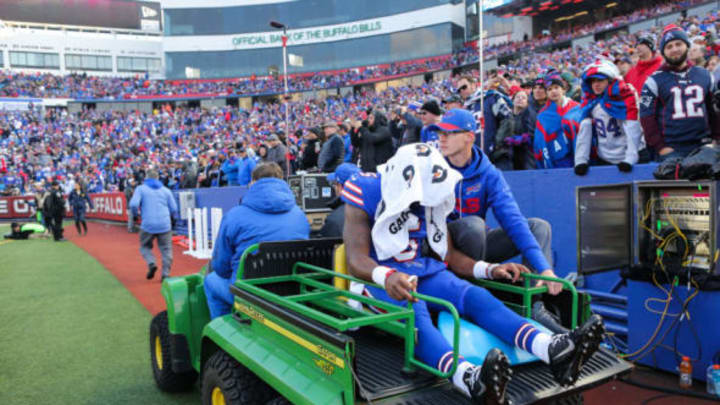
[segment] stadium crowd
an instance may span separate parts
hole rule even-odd
[[[592,96],[584,87],[583,72],[600,58],[611,61],[618,74],[610,73],[610,79],[625,77],[640,94],[645,79],[661,64],[662,26],[635,35],[619,34],[587,46],[524,54],[487,74],[485,92],[475,88],[476,70],[469,70],[445,80],[429,82],[419,86],[392,87],[378,93],[364,86],[360,92],[301,102],[290,102],[290,131],[285,130],[285,104],[257,102],[249,109],[230,107],[207,109],[165,106],[150,113],[84,111],[72,114],[62,109],[36,109],[26,112],[0,112],[0,194],[29,194],[57,178],[70,193],[76,180],[82,181],[90,192],[125,190],[130,177],[141,182],[148,167],[158,167],[161,181],[172,189],[245,184],[249,181],[247,166],[256,161],[274,161],[292,172],[303,170],[331,172],[340,162],[354,162],[367,172],[390,157],[399,144],[416,141],[437,141],[422,128],[439,121],[444,110],[463,106],[474,111],[484,126],[484,132],[476,140],[502,170],[562,167],[573,167],[574,138],[580,131],[581,116],[568,120],[570,128],[557,127],[566,139],[564,159],[542,159],[546,145],[537,144],[537,122],[544,132],[556,117],[539,116],[550,104],[575,106]],[[162,86],[174,82],[43,75],[41,80],[10,80],[0,92],[7,95],[10,89],[25,89],[17,94],[67,96],[111,94],[119,97],[130,89],[155,94],[168,90]],[[688,57],[693,65],[713,72],[718,83],[720,42],[716,40],[720,25],[717,11],[702,17],[683,17],[676,23],[688,38]],[[449,58],[423,62],[426,68],[463,65],[473,57],[468,49]],[[316,85],[318,80],[343,80],[361,77],[366,72],[346,72],[339,76],[309,76],[293,86]],[[212,91],[217,82],[187,82],[181,91],[198,92]],[[328,142],[336,132],[343,141],[342,158],[338,158],[337,142]],[[237,79],[234,83],[251,86],[259,81]],[[641,154],[639,162],[652,158],[652,153]],[[418,66],[397,64],[408,72]],[[552,89],[553,85],[563,88],[560,97]],[[644,147],[643,141],[636,146],[639,153]],[[395,73],[399,70],[383,70],[382,74]],[[483,111],[479,110],[480,98],[484,101]]]
[[[284,86],[283,80],[273,76],[220,79],[188,80],[151,80],[146,76],[129,78],[117,77],[100,77],[77,74],[60,76],[49,73],[23,73],[6,71],[0,73],[0,97],[32,97],[86,99],[124,99],[147,96],[220,95],[249,95],[282,93]],[[291,92],[342,87],[386,77],[405,76],[446,69],[476,63],[480,57],[476,46],[470,45],[452,54],[431,58],[334,71],[291,75],[288,85]],[[693,0],[667,0],[638,9],[629,14],[623,14],[607,19],[565,26],[555,26],[534,38],[487,47],[484,51],[485,59],[499,58],[504,56],[536,52],[568,41],[572,38],[610,30],[632,23],[686,8],[699,1]],[[695,25],[703,31],[718,34],[715,25],[707,22],[707,18]]]

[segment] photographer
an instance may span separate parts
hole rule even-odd
[[[363,172],[375,172],[377,165],[384,163],[393,155],[393,149],[392,136],[387,124],[387,118],[379,111],[373,111],[368,116],[367,121],[362,122],[358,120],[354,121],[351,136],[353,140],[353,146],[359,149],[359,153],[360,167]]]
[[[318,156],[321,149],[322,131],[317,127],[312,127],[304,136],[304,142],[300,166],[301,170],[311,171],[317,168]]]

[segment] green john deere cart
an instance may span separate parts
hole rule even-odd
[[[413,357],[416,335],[412,308],[393,305],[347,291],[347,280],[360,281],[346,274],[342,241],[337,239],[261,243],[248,248],[241,259],[235,284],[230,287],[234,297],[233,313],[210,320],[203,284],[205,272],[165,280],[161,289],[168,308],[154,317],[150,326],[150,352],[155,381],[159,389],[170,392],[192,389],[200,375],[202,404],[222,405],[227,404],[430,404],[470,404],[469,399],[455,389],[447,379],[456,369],[458,355],[472,346],[463,330],[470,324],[458,317],[457,311],[449,302],[416,293],[418,298],[447,308],[436,320],[444,323],[446,336],[456,350],[452,368],[445,374]],[[629,372],[632,367],[602,347],[588,361],[575,385],[564,388],[555,382],[548,367],[537,359],[513,363],[514,376],[506,393],[514,405],[537,403],[581,403],[583,391]],[[570,329],[589,316],[589,298],[564,281],[565,291],[554,298],[545,293],[545,287],[531,287],[529,276],[521,286],[484,280],[483,285],[514,310],[529,318],[533,303],[543,300],[551,308],[556,308],[562,324]]]

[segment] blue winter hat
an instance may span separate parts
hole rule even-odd
[[[660,45],[660,52],[664,57],[664,49],[667,43],[673,40],[680,40],[686,43],[688,49],[691,46],[688,34],[681,28],[674,24],[670,24],[665,27],[662,34]]]
[[[559,71],[552,70],[547,73],[544,77],[544,84],[546,88],[549,88],[551,84],[556,84],[566,89],[567,84],[565,80]]]
[[[349,163],[343,163],[339,165],[333,173],[328,174],[327,179],[329,183],[338,183],[343,184],[353,175],[361,171],[355,164]]]
[[[455,132],[475,132],[477,127],[476,121],[472,114],[468,110],[456,108],[448,111],[443,115],[440,123],[431,125],[427,128],[432,131]]]

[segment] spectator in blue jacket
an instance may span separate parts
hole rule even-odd
[[[454,109],[446,112],[440,123],[432,127],[439,135],[440,150],[452,167],[462,173],[463,179],[458,185],[456,191],[456,209],[449,217],[451,221],[448,226],[454,245],[461,251],[475,260],[481,260],[493,263],[500,263],[522,253],[525,265],[545,276],[556,277],[550,264],[551,256],[551,229],[549,223],[541,219],[535,218],[526,219],[522,214],[501,172],[490,162],[488,157],[474,144],[476,121],[471,113],[463,109]],[[485,218],[488,208],[492,209],[495,217],[501,225],[500,229],[486,229]],[[557,283],[549,283],[548,287],[550,294],[558,294],[562,287]]]
[[[283,180],[284,174],[280,166],[275,163],[260,163],[252,173],[252,184],[240,205],[233,208],[223,217],[214,248],[211,264],[212,272],[207,275],[204,281],[204,287],[212,319],[230,313],[233,297],[230,291],[230,286],[235,280],[241,256],[248,247],[258,242],[309,239],[310,227],[305,215],[296,204],[294,196],[287,183]]]
[[[228,186],[238,186],[238,178],[239,166],[238,159],[236,158],[234,150],[230,150],[228,158],[224,161],[221,167],[222,172],[225,174],[225,178]]]
[[[256,160],[253,158],[248,156],[247,150],[243,148],[238,151],[239,158],[238,161],[239,170],[238,171],[238,177],[237,181],[238,185],[245,186],[249,185],[252,179],[252,172],[255,168],[257,164]]]
[[[85,218],[85,214],[88,206],[92,209],[94,208],[92,202],[87,193],[83,188],[82,184],[79,181],[74,183],[74,189],[69,193],[68,201],[73,213],[74,222],[79,235],[82,235],[81,228],[81,224],[85,235],[87,234],[87,226]]]
[[[147,279],[152,279],[157,269],[155,256],[152,251],[153,240],[157,238],[157,243],[162,255],[162,280],[169,276],[173,258],[172,251],[172,218],[177,216],[178,208],[171,191],[162,185],[158,179],[159,175],[156,169],[147,170],[145,182],[136,188],[129,205],[134,218],[138,218],[139,213],[142,217],[140,236],[140,253],[148,265]]]

